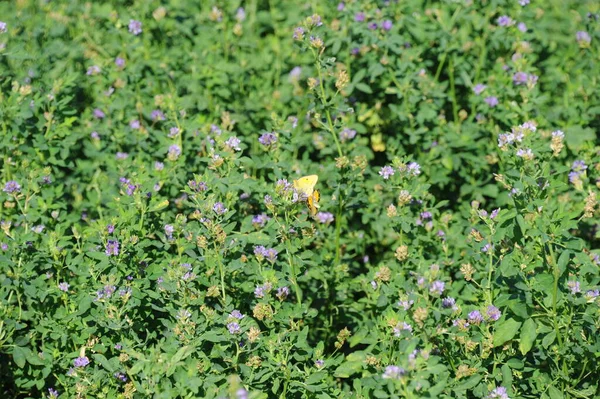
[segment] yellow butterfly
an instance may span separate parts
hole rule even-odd
[[[308,208],[311,216],[315,216],[319,207],[320,194],[319,191],[314,189],[315,186],[318,180],[318,175],[308,175],[310,176],[305,176],[293,181],[293,185],[297,192],[301,195],[306,198]]]

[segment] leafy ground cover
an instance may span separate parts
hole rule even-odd
[[[600,386],[600,260],[598,223],[600,96],[600,5],[593,1],[526,0],[440,1],[192,1],[96,2],[22,0],[0,3],[0,141],[2,171],[0,221],[0,390],[6,398],[175,398],[598,398]]]

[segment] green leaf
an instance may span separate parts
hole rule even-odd
[[[454,389],[458,392],[468,390],[473,388],[474,387],[481,381],[482,377],[481,375],[476,374],[467,379],[467,380],[460,385]]]
[[[513,338],[517,333],[521,323],[513,319],[507,319],[496,326],[493,338],[493,344],[495,348],[502,345]]]
[[[348,361],[341,364],[334,372],[334,376],[340,378],[348,378],[352,375],[362,370],[363,366],[363,361],[354,361],[350,362]]]
[[[530,318],[525,321],[521,329],[520,340],[519,345],[519,349],[522,355],[526,354],[530,351],[537,336],[537,325],[534,320]]]
[[[193,347],[188,346],[184,346],[178,350],[171,360],[171,363],[174,364],[184,359],[190,355],[194,350]]]
[[[567,250],[566,250],[561,253],[561,254],[558,259],[557,264],[558,269],[560,270],[560,274],[562,275],[566,269],[570,259],[571,251]]]
[[[130,368],[128,373],[131,375],[135,375],[141,371],[145,365],[147,361],[145,360],[139,360]]]
[[[13,359],[15,363],[19,368],[23,368],[25,366],[26,358],[26,353],[25,348],[17,346],[15,346],[13,350]]]
[[[552,386],[551,385],[548,389],[548,393],[550,397],[550,399],[563,399],[564,397],[561,391],[559,391],[556,387]]]
[[[101,354],[93,354],[92,357],[94,360],[94,362],[99,364],[111,373],[115,371],[115,368],[113,367],[105,356]]]
[[[368,94],[372,94],[373,93],[370,87],[367,85],[363,83],[357,83],[355,87],[359,90],[363,92]]]
[[[26,359],[29,364],[35,365],[39,366],[44,364],[43,360],[38,356],[38,354],[33,351],[29,349],[27,349]]]
[[[554,341],[556,338],[556,332],[554,331],[552,331],[546,335],[542,340],[542,346],[547,349]]]

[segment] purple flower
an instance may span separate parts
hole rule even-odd
[[[524,33],[527,31],[527,27],[525,23],[521,22],[517,25],[518,30]]]
[[[164,227],[164,229],[165,233],[168,238],[168,239],[172,239],[172,237],[174,230],[174,226],[169,224],[166,224]]]
[[[328,212],[318,212],[316,215],[317,220],[322,224],[328,224],[334,221],[334,215]]]
[[[582,173],[588,168],[587,166],[583,160],[575,160],[572,165],[571,170],[578,173]]]
[[[484,100],[488,105],[488,106],[492,108],[497,106],[499,103],[497,97],[493,96],[488,96],[490,97],[486,97]]]
[[[239,146],[239,145],[241,142],[241,140],[234,136],[225,141],[225,144],[227,147],[236,151],[241,151],[241,149]]]
[[[573,184],[581,182],[580,176],[582,175],[576,172],[571,172],[568,174],[569,180]]]
[[[181,148],[179,145],[175,144],[174,144],[170,146],[168,150],[168,159],[172,160],[176,160],[181,154]]]
[[[230,334],[236,334],[240,333],[241,329],[239,324],[236,322],[231,322],[227,324],[227,328]]]
[[[498,25],[504,27],[511,25],[513,22],[513,20],[509,17],[505,15],[504,16],[500,16],[497,20]]]
[[[140,121],[136,119],[137,120],[132,120],[129,125],[130,125],[130,128],[135,129],[139,129],[141,126]]]
[[[90,363],[89,359],[85,356],[81,356],[83,357],[77,357],[73,362],[74,367],[76,367],[81,368],[86,366]]]
[[[58,391],[53,388],[48,388],[49,397],[52,398],[58,398],[59,394],[58,395]]]
[[[0,33],[6,33],[7,31],[7,24],[5,22],[1,21],[0,22]]]
[[[564,132],[560,131],[562,130],[558,130],[551,133],[553,138],[562,139],[560,140],[564,139]]]
[[[492,249],[493,251],[493,247],[489,242],[482,247],[481,252],[486,253],[490,252]]]
[[[235,396],[236,394],[236,399],[248,399],[248,392],[247,390],[243,388],[240,388],[236,391]]]
[[[401,337],[403,331],[407,331],[408,333],[412,333],[412,329],[413,330],[411,325],[405,322],[401,322],[394,326],[393,328],[393,332],[395,337]]]
[[[213,211],[218,215],[222,215],[226,213],[228,209],[226,208],[222,202],[216,202],[213,206]]]
[[[513,83],[516,85],[522,85],[527,83],[528,76],[527,73],[523,72],[516,72],[513,76]]]
[[[273,248],[269,248],[271,249],[267,249],[264,254],[265,258],[272,263],[273,263],[276,261],[278,253],[278,251]]]
[[[160,110],[156,109],[151,112],[151,119],[154,121],[161,121],[166,119],[164,113]]]
[[[236,12],[236,16],[235,17],[238,22],[242,22],[246,19],[246,15],[245,11],[243,7],[239,7]]]
[[[192,180],[190,181],[188,181],[188,187],[194,191],[199,192],[203,192],[207,190],[208,188],[205,182],[201,181],[199,182]]]
[[[210,132],[216,135],[216,136],[220,136],[222,133],[222,131],[217,125],[211,124],[210,128]]]
[[[127,382],[127,377],[124,373],[120,372],[115,372],[113,375],[115,378],[123,382]]]
[[[115,65],[119,68],[123,68],[125,65],[125,59],[124,59],[120,57],[116,57],[115,61]]]
[[[411,162],[407,165],[407,169],[408,173],[414,176],[418,176],[421,173],[420,166],[417,162]]]
[[[180,320],[186,320],[190,318],[192,314],[191,313],[188,309],[181,309],[176,316],[177,319]]]
[[[160,171],[162,171],[164,168],[164,163],[157,161],[156,161],[154,165],[155,170]]]
[[[474,86],[473,91],[476,95],[480,95],[487,87],[486,85],[482,84],[478,84]]]
[[[289,76],[290,81],[295,82],[299,80],[301,76],[302,70],[302,68],[298,66],[296,66],[290,71]]]
[[[386,367],[384,374],[382,376],[383,379],[399,379],[406,374],[406,371],[402,368],[398,366],[392,365]]]
[[[456,302],[454,298],[450,297],[447,297],[442,300],[442,307],[445,308],[454,308]]]
[[[294,129],[297,127],[298,123],[298,118],[294,116],[289,116],[288,118],[288,122],[290,122],[293,130]]]
[[[432,219],[432,213],[428,211],[425,211],[420,213],[420,218],[425,220]]]
[[[168,136],[169,138],[173,138],[177,136],[180,132],[180,129],[177,127],[173,127],[171,128],[170,128]]]
[[[21,191],[21,187],[19,183],[13,180],[6,182],[3,191],[9,194],[18,193]]]
[[[229,317],[234,318],[240,320],[244,318],[245,316],[239,310],[235,309],[230,313]]]
[[[272,197],[268,194],[264,196],[264,203],[267,207],[268,206],[272,205],[273,201]]]
[[[345,4],[344,2],[340,2],[337,6],[337,10],[339,11],[343,11],[345,8]]]
[[[60,290],[64,292],[68,292],[68,290],[70,286],[69,284],[65,282],[62,282],[58,284],[59,291]]]
[[[364,13],[362,12],[360,12],[356,14],[354,19],[355,19],[356,22],[362,22],[364,21],[366,17]]]
[[[114,349],[119,350],[123,349],[122,348],[122,345],[118,343],[114,345]]]
[[[600,296],[600,290],[596,289],[594,290],[588,290],[585,294],[586,299],[589,301],[591,301]]]
[[[263,214],[255,215],[252,219],[252,224],[256,227],[264,227],[264,226],[270,218],[270,217],[265,214],[266,213],[261,213]]]
[[[357,47],[353,47],[355,48],[352,48],[350,52],[352,56],[353,55],[358,55],[360,53],[360,49]]]
[[[95,116],[98,119],[103,119],[105,117],[105,113],[101,110],[97,108],[93,111],[94,118]]]
[[[431,294],[438,296],[442,295],[443,292],[445,288],[445,284],[443,281],[437,280],[431,284],[429,292],[430,291]]]
[[[308,25],[309,24],[317,27],[322,26],[322,21],[321,16],[317,14],[313,14],[313,15],[307,18]]]
[[[590,44],[591,40],[591,37],[588,32],[584,31],[578,31],[576,34],[576,38],[577,42],[581,45],[583,44],[584,45]]]
[[[530,2],[530,0],[519,0],[519,4],[522,6],[525,6],[529,4]]]
[[[351,129],[347,128],[345,128],[340,132],[339,136],[341,141],[344,142],[350,140],[351,140],[355,137],[357,133],[356,130]]]
[[[534,155],[531,149],[527,148],[528,149],[524,149],[520,148],[522,149],[518,149],[516,153],[517,156],[526,159],[531,159],[535,156]]]
[[[293,38],[295,40],[302,40],[304,37],[304,29],[301,27],[297,27],[294,29]]]
[[[385,20],[382,24],[382,28],[387,31],[390,31],[392,29],[393,25],[392,21],[390,20]]]
[[[279,288],[278,287],[276,295],[278,299],[282,301],[286,299],[290,292],[289,288],[286,286],[284,286]]]
[[[8,250],[8,246],[7,244],[3,242],[3,243],[0,244],[0,248],[4,251]]]
[[[379,172],[379,176],[380,175],[386,180],[388,179],[395,174],[395,169],[390,166],[383,166]]]
[[[507,389],[501,386],[492,390],[488,396],[485,398],[490,399],[510,399],[507,393]]]
[[[119,254],[119,242],[116,240],[108,240],[106,245],[106,249],[105,251],[106,255],[111,256],[118,256]]]
[[[500,318],[502,314],[500,310],[496,307],[492,305],[491,305],[487,307],[486,314],[489,320],[496,321]]]
[[[538,76],[533,74],[529,74],[528,77],[527,83],[530,85],[535,85],[537,82],[539,78]]]
[[[124,159],[128,158],[128,153],[122,152],[117,152],[116,155],[116,159],[120,160],[124,160]]]
[[[315,362],[315,366],[318,368],[322,368],[323,367],[325,362],[321,359],[317,359]]]
[[[271,287],[270,284],[266,283],[265,284],[257,286],[256,287],[254,291],[254,294],[256,298],[264,298],[265,294],[269,291]]]
[[[490,213],[490,219],[494,219],[498,216],[500,209],[501,208],[498,208],[494,210]]]
[[[397,303],[398,306],[405,310],[409,310],[410,308],[414,303],[414,301],[412,300],[399,300]]]
[[[368,28],[371,30],[376,30],[378,28],[378,24],[376,22],[372,22],[368,24]]]
[[[277,258],[278,253],[277,250],[273,249],[274,248],[268,249],[261,245],[262,246],[255,246],[254,249],[254,253],[260,261],[261,260],[265,258],[271,262],[274,263]]]
[[[90,76],[93,75],[99,74],[101,71],[100,67],[95,65],[88,67],[86,74]]]
[[[258,140],[261,144],[265,146],[269,146],[277,142],[278,141],[277,137],[274,133],[268,132],[266,132],[261,135]]]
[[[129,32],[136,36],[142,33],[142,24],[140,21],[132,19],[131,18],[128,27]]]
[[[479,311],[478,310],[474,310],[468,314],[468,319],[470,323],[474,324],[478,324],[484,321],[483,317]]]
[[[572,294],[574,295],[581,292],[580,283],[579,281],[568,281],[567,284],[568,288],[570,289]]]

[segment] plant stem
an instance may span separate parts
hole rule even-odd
[[[326,116],[328,123],[328,128],[334,140],[339,156],[342,158],[343,154],[340,143],[336,135],[331,116],[328,106],[326,102],[326,96],[323,82],[322,71],[318,55],[313,49],[313,53],[315,56],[315,62],[318,73],[319,84],[321,92],[321,102],[325,111]]]

